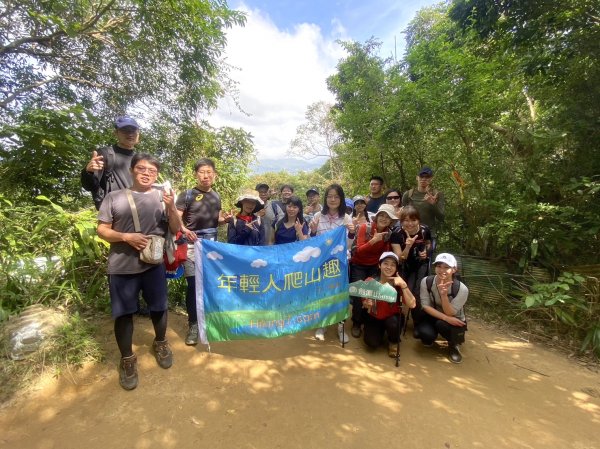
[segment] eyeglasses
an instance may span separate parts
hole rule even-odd
[[[340,198],[341,197],[336,195],[334,196],[329,195],[325,198],[329,200],[337,200],[335,199],[339,200]]]
[[[400,196],[387,196],[386,199],[389,200],[399,200],[400,198]]]
[[[157,175],[158,171],[156,168],[141,166],[135,166],[134,169],[135,172],[140,174],[147,173],[151,175]]]
[[[213,171],[197,171],[196,174],[202,176],[212,176],[216,173]]]

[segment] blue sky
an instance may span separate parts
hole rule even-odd
[[[208,119],[215,126],[241,127],[252,133],[260,158],[284,158],[298,126],[303,123],[306,107],[317,101],[335,101],[326,87],[325,79],[335,72],[335,66],[345,54],[335,40],[354,40],[363,42],[372,36],[382,41],[381,55],[385,57],[393,55],[395,39],[398,57],[401,58],[404,47],[403,31],[419,9],[439,3],[432,0],[405,1],[383,0],[276,0],[236,0],[228,2],[231,8],[244,11],[247,16],[246,26],[233,28],[227,32],[228,44],[224,61],[232,67],[230,75],[237,83],[237,99],[229,95],[221,101],[218,109]],[[238,111],[237,103],[245,112]]]

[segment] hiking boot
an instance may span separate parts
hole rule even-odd
[[[449,349],[449,357],[448,355],[449,360],[453,363],[458,364],[462,362],[462,356],[457,346],[450,346]]]
[[[353,325],[351,331],[351,335],[355,338],[360,338],[361,334],[362,334],[362,330],[360,325]]]
[[[189,328],[186,336],[185,343],[187,345],[194,346],[198,344],[199,334],[198,324],[197,323],[193,323],[188,326],[190,327]]]
[[[137,362],[137,358],[135,354],[128,357],[122,357],[120,361],[119,368],[119,382],[122,388],[126,390],[132,390],[136,388],[138,384]]]
[[[338,336],[340,343],[341,343],[345,344],[349,342],[349,338],[344,329],[344,323],[339,323],[338,326]]]
[[[325,339],[325,329],[323,328],[317,328],[315,334],[315,339],[316,339],[320,341],[324,341]]]
[[[395,358],[397,354],[399,354],[398,350],[399,348],[399,344],[397,343],[389,343],[388,346],[388,353],[389,357],[394,358]]]
[[[153,345],[153,351],[157,362],[160,367],[167,369],[171,367],[173,362],[173,355],[167,340],[162,341],[158,341],[154,340]]]

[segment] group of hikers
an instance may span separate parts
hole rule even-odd
[[[461,363],[462,357],[459,347],[464,341],[466,326],[464,307],[469,290],[456,276],[458,266],[455,257],[448,253],[435,254],[437,229],[444,219],[445,202],[443,193],[432,188],[433,170],[424,166],[417,175],[417,187],[403,193],[395,188],[384,191],[384,180],[378,176],[371,177],[368,196],[357,195],[350,199],[339,184],[332,184],[324,190],[322,202],[318,187],[308,189],[305,204],[290,184],[279,187],[279,199],[273,198],[275,192],[265,183],[259,183],[254,190],[245,192],[236,199],[238,211],[224,212],[219,194],[212,189],[217,173],[214,161],[202,157],[193,166],[197,186],[176,196],[171,188],[156,185],[161,163],[150,154],[133,152],[140,136],[140,125],[132,118],[124,115],[114,122],[117,144],[96,150],[81,174],[82,186],[91,193],[98,211],[98,236],[110,243],[107,269],[115,337],[121,356],[119,367],[119,384],[128,391],[138,386],[137,358],[133,351],[133,316],[138,310],[140,292],[147,305],[155,333],[152,350],[160,367],[169,369],[173,362],[173,354],[166,338],[167,322],[167,280],[162,255],[153,259],[151,254],[158,238],[177,233],[189,244],[183,270],[186,280],[186,305],[189,326],[185,341],[186,345],[197,345],[199,337],[195,282],[194,244],[198,239],[216,240],[218,226],[227,226],[227,241],[233,244],[257,246],[288,243],[308,239],[339,227],[346,227],[350,282],[374,280],[394,287],[397,295],[396,303],[351,296],[352,312],[351,337],[362,338],[368,347],[377,348],[387,340],[389,357],[398,357],[401,330],[406,319],[400,308],[404,303],[413,319],[413,335],[426,346],[433,346],[439,334],[448,342],[448,359],[454,363]],[[344,344],[350,341],[342,322],[337,327],[338,338]],[[315,334],[317,340],[325,340],[325,328],[317,328]]]

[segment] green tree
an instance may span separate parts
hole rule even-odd
[[[306,122],[299,126],[297,129],[295,138],[290,142],[290,154],[299,156],[308,159],[313,159],[319,157],[327,157],[331,162],[331,170],[333,178],[339,180],[341,173],[341,168],[338,161],[336,149],[339,144],[340,138],[334,123],[332,115],[332,106],[323,101],[309,105],[305,114]]]
[[[0,81],[0,107],[8,114],[20,111],[23,105],[58,106],[64,103],[77,103],[96,110],[119,111],[137,102],[146,102],[155,107],[176,107],[192,113],[213,105],[222,91],[219,76],[223,74],[219,57],[226,44],[225,30],[234,25],[242,25],[246,19],[241,13],[228,9],[226,2],[219,0],[202,0],[171,2],[165,1],[148,2],[137,0],[45,1],[25,0],[20,2],[0,1],[0,71],[3,75]]]
[[[0,187],[14,199],[31,202],[39,193],[63,205],[73,201],[74,208],[83,203],[78,174],[94,148],[114,141],[111,126],[115,116],[129,110],[143,121],[142,142],[138,149],[158,154],[165,159],[182,161],[173,145],[155,146],[161,140],[153,138],[163,128],[163,142],[174,142],[181,137],[175,134],[193,128],[199,114],[215,106],[217,100],[232,83],[228,76],[228,68],[220,56],[226,45],[225,31],[232,26],[245,24],[243,13],[230,10],[223,0],[163,1],[148,2],[133,0],[50,1],[28,0],[17,2],[0,0],[0,166]],[[225,140],[234,138],[219,130],[214,138]],[[167,147],[175,150],[173,156],[164,151]]]

